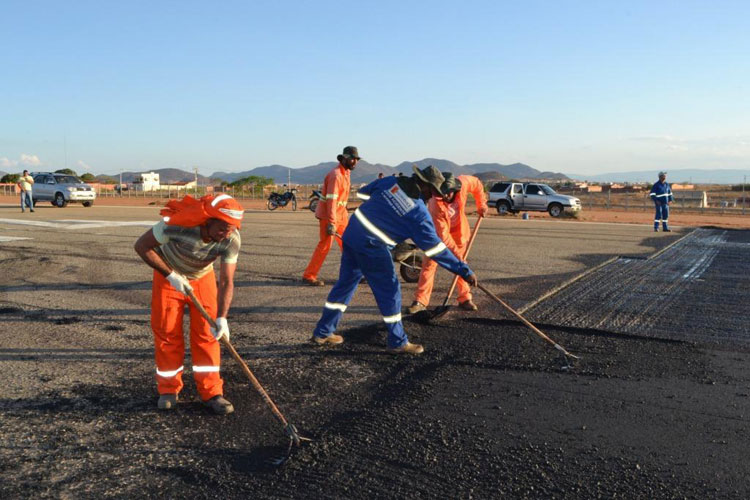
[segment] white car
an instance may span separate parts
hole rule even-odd
[[[92,206],[96,197],[96,193],[93,187],[83,182],[73,175],[59,173],[37,172],[32,174],[34,181],[32,188],[32,196],[34,204],[38,201],[49,201],[54,205],[60,208],[64,207],[69,203],[81,203],[86,207]]]
[[[488,205],[496,207],[498,214],[503,215],[525,211],[547,211],[552,217],[560,217],[565,210],[573,212],[581,211],[581,200],[572,196],[559,194],[546,184],[530,183],[498,182],[490,188]]]

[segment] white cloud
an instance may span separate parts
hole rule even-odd
[[[0,167],[5,168],[12,168],[18,165],[18,161],[14,160],[11,160],[6,157],[2,157],[1,159],[0,157]]]
[[[92,168],[86,163],[82,160],[78,160],[76,164],[76,166],[84,170],[84,174],[86,172],[91,172]]]
[[[20,155],[20,159],[16,160],[5,157],[0,158],[0,167],[5,168],[28,167],[37,167],[43,164],[37,155],[23,153]]]
[[[42,163],[38,156],[34,155],[26,154],[22,153],[20,159],[19,163],[23,165],[32,167],[36,166],[40,166]]]

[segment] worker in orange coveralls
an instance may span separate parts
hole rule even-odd
[[[479,216],[484,217],[488,211],[483,183],[477,178],[469,175],[461,175],[455,178],[452,174],[444,172],[445,180],[441,190],[444,194],[444,198],[432,197],[428,203],[428,209],[433,219],[437,234],[445,244],[459,259],[463,259],[471,232],[470,225],[466,215],[466,204],[470,193],[474,198]],[[425,310],[430,301],[437,265],[432,259],[426,258],[423,262],[414,301],[407,310],[411,314]],[[472,300],[471,288],[463,279],[459,278],[457,287],[459,307],[469,311],[476,311],[477,307]]]
[[[333,169],[326,175],[322,191],[323,198],[319,203],[316,210],[316,216],[319,220],[319,234],[320,238],[308,265],[303,274],[303,282],[313,286],[323,286],[324,282],[318,278],[318,274],[335,238],[340,248],[342,247],[342,241],[336,235],[342,235],[348,224],[347,202],[349,197],[351,183],[350,174],[360,159],[357,148],[353,146],[347,146],[337,158],[339,165]]]
[[[159,394],[158,409],[173,410],[176,406],[179,393],[183,386],[182,377],[185,348],[183,334],[183,313],[185,304],[189,306],[190,322],[190,340],[193,374],[199,394],[204,404],[217,414],[228,414],[234,411],[232,404],[223,397],[223,381],[220,376],[220,348],[218,340],[225,335],[229,339],[229,327],[226,319],[233,295],[233,280],[241,242],[239,231],[244,212],[241,205],[228,194],[204,196],[198,200],[186,195],[182,200],[171,200],[161,212],[163,219],[139,238],[135,245],[136,252],[153,270],[151,325],[154,335],[157,385]],[[201,315],[187,295],[190,289],[209,314],[215,318],[217,328],[213,328]],[[218,290],[213,268],[214,261],[221,256]]]

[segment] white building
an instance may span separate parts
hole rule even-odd
[[[154,172],[147,173],[141,173],[139,178],[133,181],[134,187],[136,190],[143,191],[156,191],[161,189],[160,184],[159,174]]]

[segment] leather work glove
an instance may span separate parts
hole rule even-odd
[[[464,281],[468,284],[473,287],[475,287],[478,285],[478,281],[475,273],[472,273],[472,274],[465,278],[464,277]]]
[[[192,291],[193,289],[186,277],[174,271],[172,271],[166,278],[169,282],[177,291],[182,293],[186,295],[188,291]]]
[[[215,322],[217,327],[216,329],[212,327],[210,329],[211,333],[217,341],[221,339],[224,335],[228,341],[230,338],[230,333],[228,325],[227,319],[223,317],[218,317]]]
[[[334,224],[332,223],[328,223],[326,230],[327,234],[331,236],[335,236],[336,234],[336,228]]]

